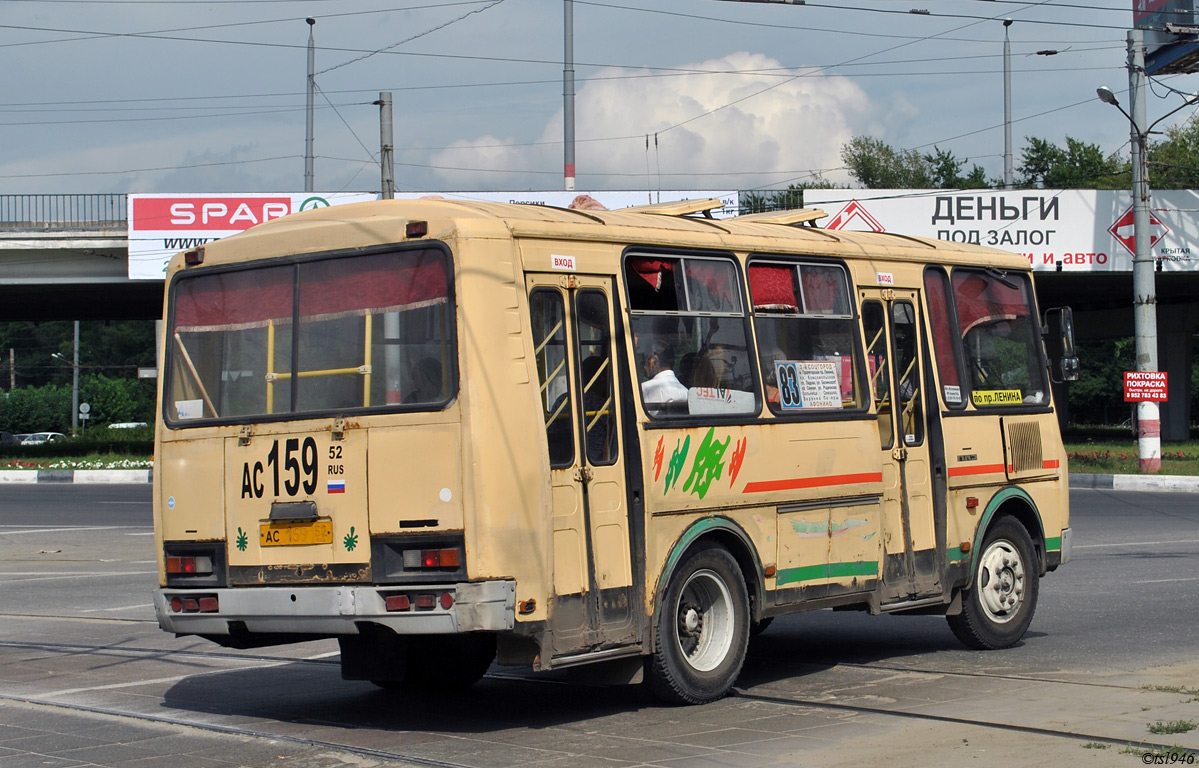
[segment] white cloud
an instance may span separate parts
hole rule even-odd
[[[872,106],[864,91],[850,79],[811,72],[785,77],[778,61],[762,54],[741,52],[683,67],[689,69],[750,73],[647,77],[647,70],[605,68],[578,88],[576,99],[576,162],[580,188],[735,188],[801,181],[807,172],[839,168],[841,145],[871,125]],[[536,145],[516,146],[514,140],[489,136],[458,142],[431,158],[447,188],[555,188],[561,184],[563,115],[560,110],[548,123]],[[845,173],[830,171],[825,178],[844,182]],[[449,169],[505,170],[508,174]]]

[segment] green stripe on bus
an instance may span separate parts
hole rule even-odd
[[[967,557],[960,546],[958,547],[954,547],[948,548],[946,552],[948,562],[958,562],[963,560]]]
[[[1045,542],[1046,550],[1049,551],[1061,550],[1061,537],[1046,538]]]
[[[780,585],[827,578],[835,578],[855,576],[876,576],[878,572],[878,561],[854,561],[840,563],[824,564],[779,570],[776,575],[776,585]]]

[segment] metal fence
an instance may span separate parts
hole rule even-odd
[[[123,193],[101,193],[97,194],[0,194],[0,229],[9,230],[75,228],[125,228],[127,224],[127,196]]]

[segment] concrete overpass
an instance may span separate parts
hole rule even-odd
[[[161,316],[163,285],[159,282],[128,279],[126,194],[66,194],[62,195],[0,195],[0,321],[35,320],[103,320],[156,319]]]
[[[126,199],[124,194],[88,195],[0,195],[0,321],[160,319],[163,285],[157,280],[129,280]],[[1159,363],[1169,373],[1170,399],[1161,405],[1163,440],[1185,440],[1190,436],[1190,372],[1193,355],[1193,339],[1199,329],[1199,272],[1175,271],[1157,274]],[[1086,340],[1133,336],[1132,272],[1038,272],[1035,278],[1041,308],[1066,305],[1074,307],[1077,337]]]

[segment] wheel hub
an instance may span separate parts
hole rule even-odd
[[[694,605],[689,604],[681,606],[680,615],[679,626],[681,634],[690,637],[697,637],[702,633],[703,619],[703,614],[699,607]]]
[[[1023,564],[1013,545],[1003,540],[995,542],[986,550],[980,563],[978,582],[981,605],[992,620],[1001,623],[1011,620],[1018,611],[1024,594],[1025,572]]]

